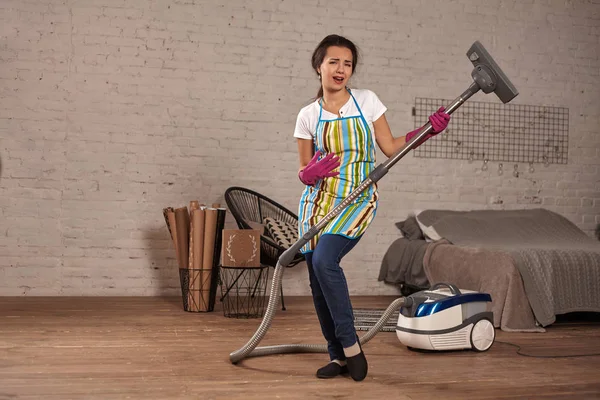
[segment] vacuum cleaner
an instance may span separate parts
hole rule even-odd
[[[493,324],[493,314],[490,310],[492,300],[490,294],[458,289],[455,285],[446,283],[437,283],[427,290],[420,291],[409,296],[411,305],[401,307],[396,328],[396,333],[399,340],[410,349],[435,350],[448,350],[469,349],[481,352],[488,350],[493,344],[495,337],[495,330]]]
[[[445,348],[444,341],[456,343],[450,346],[466,346],[478,350],[485,350],[490,347],[494,337],[485,332],[493,328],[488,325],[492,319],[488,311],[483,311],[482,305],[492,300],[486,294],[461,292],[456,288],[450,289],[456,291],[446,296],[435,285],[427,292],[416,296],[401,297],[393,301],[372,328],[359,338],[362,346],[378,333],[393,313],[401,307],[403,311],[399,316],[397,331],[398,338],[410,347],[429,347],[434,350]],[[268,304],[262,321],[254,334],[244,346],[230,354],[230,360],[234,365],[245,358],[276,354],[297,353],[327,353],[327,344],[291,344],[257,347],[269,329],[280,299],[279,295],[283,272],[303,246],[308,242],[365,190],[385,176],[390,169],[432,131],[432,126],[428,121],[416,135],[393,155],[373,170],[366,179],[320,221],[309,229],[303,236],[280,256],[272,277]],[[507,103],[519,94],[517,90],[480,42],[476,41],[468,50],[466,55],[474,67],[471,74],[473,81],[467,89],[446,107],[446,113],[452,114],[472,96],[481,90],[486,94],[495,93],[503,103]]]

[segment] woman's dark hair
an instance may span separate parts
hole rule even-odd
[[[312,68],[318,73],[318,69],[323,62],[328,48],[332,46],[335,46],[347,48],[351,51],[353,56],[352,65],[352,73],[356,68],[359,56],[357,47],[353,42],[346,38],[338,35],[333,34],[325,37],[314,50],[312,57]],[[323,96],[322,84],[316,97],[319,98]]]

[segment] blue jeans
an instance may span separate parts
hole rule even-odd
[[[342,258],[359,242],[360,238],[350,239],[340,235],[327,234],[320,237],[314,251],[305,254],[308,268],[311,289],[315,308],[321,327],[323,335],[327,342],[330,359],[346,360],[343,349],[351,346],[357,342],[357,338],[354,323],[354,317],[345,275],[339,264]]]

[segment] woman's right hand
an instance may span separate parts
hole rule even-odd
[[[339,157],[332,153],[330,153],[322,159],[318,160],[321,154],[318,150],[306,167],[299,171],[299,179],[306,185],[314,185],[317,181],[326,177],[331,177],[339,175],[339,171],[332,171],[340,166],[340,162]]]

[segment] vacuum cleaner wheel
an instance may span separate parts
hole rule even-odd
[[[495,330],[493,325],[491,321],[487,318],[483,318],[476,322],[472,329],[471,334],[470,340],[471,340],[472,349],[479,352],[483,352],[488,350],[494,342],[495,338]]]

